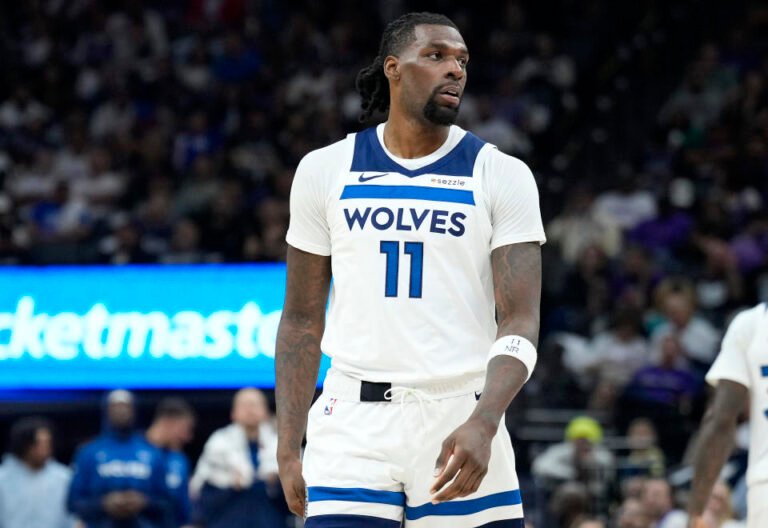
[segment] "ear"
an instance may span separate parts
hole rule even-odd
[[[397,57],[390,55],[384,59],[383,67],[385,75],[389,80],[394,82],[399,81],[400,77],[399,60]]]

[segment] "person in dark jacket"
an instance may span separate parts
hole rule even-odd
[[[173,524],[170,493],[165,483],[166,471],[163,454],[134,430],[134,396],[126,390],[117,390],[109,393],[106,399],[106,423],[102,434],[82,447],[76,455],[74,466],[74,474],[67,501],[68,509],[79,518],[87,528],[171,528]]]
[[[146,432],[147,441],[161,450],[165,457],[166,473],[166,484],[171,494],[173,513],[175,520],[175,526],[188,526],[191,519],[191,506],[189,494],[189,483],[190,475],[189,462],[183,451],[184,446],[192,440],[196,420],[194,410],[186,401],[180,398],[171,397],[161,400],[156,409],[153,422]]]

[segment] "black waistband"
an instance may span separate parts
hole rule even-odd
[[[392,387],[392,383],[361,381],[360,394],[360,402],[379,402],[390,401],[390,399],[385,397],[385,393]]]

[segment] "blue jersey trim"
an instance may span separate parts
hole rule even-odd
[[[386,154],[378,138],[375,126],[357,133],[355,137],[355,145],[351,171],[360,172],[394,172],[410,177],[415,177],[427,174],[461,177],[472,177],[476,159],[485,142],[467,131],[464,136],[454,148],[443,157],[430,164],[415,170],[407,169],[396,162]]]
[[[761,373],[763,377],[768,377],[768,365],[761,367]]]
[[[340,200],[369,198],[380,199],[410,199],[475,205],[473,191],[414,186],[361,185],[348,185],[344,187]]]
[[[510,491],[502,492],[475,499],[455,501],[450,501],[437,504],[428,503],[418,506],[406,506],[406,520],[417,520],[429,516],[449,516],[468,515],[480,512],[494,507],[518,505],[522,503],[521,495],[519,490],[512,490]]]
[[[307,498],[308,502],[328,501],[338,501],[357,502],[387,504],[401,507],[405,505],[405,494],[401,492],[368,489],[364,488],[343,488],[314,486],[307,488]]]
[[[401,522],[377,517],[351,514],[327,514],[329,515],[310,516],[305,522],[304,527],[307,528],[401,528]]]
[[[314,515],[308,518],[304,523],[304,528],[400,528],[401,525],[400,521],[394,521],[390,519],[383,519],[380,517],[372,517],[369,515],[354,515],[346,513],[347,514]]]

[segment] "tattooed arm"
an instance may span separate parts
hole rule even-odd
[[[720,474],[721,470],[731,451],[738,417],[746,407],[749,397],[747,388],[742,384],[726,380],[719,380],[715,394],[714,401],[706,413],[704,417],[694,456],[694,476],[691,495],[689,499],[688,509],[691,520],[691,526],[696,526],[697,519],[702,515],[713,487]]]
[[[285,303],[278,331],[275,360],[276,364],[276,397],[278,436],[278,460],[281,480],[290,509],[299,516],[303,515],[305,486],[301,473],[300,449],[305,432],[308,413],[315,390],[321,354],[320,343],[324,329],[325,309],[328,296],[331,274],[330,257],[311,254],[289,246],[287,261],[287,282]]]
[[[433,500],[440,502],[468,495],[477,490],[487,470],[491,441],[495,435],[505,411],[526,380],[528,372],[526,367],[519,359],[509,356],[496,356],[489,362],[484,389],[476,407],[470,418],[444,441],[436,466],[436,480],[431,490],[434,495]],[[541,254],[539,243],[522,243],[499,247],[491,254],[495,297],[498,319],[498,337],[509,335],[519,335],[536,344],[538,340],[541,287]],[[455,477],[454,481],[447,487],[439,491]]]

